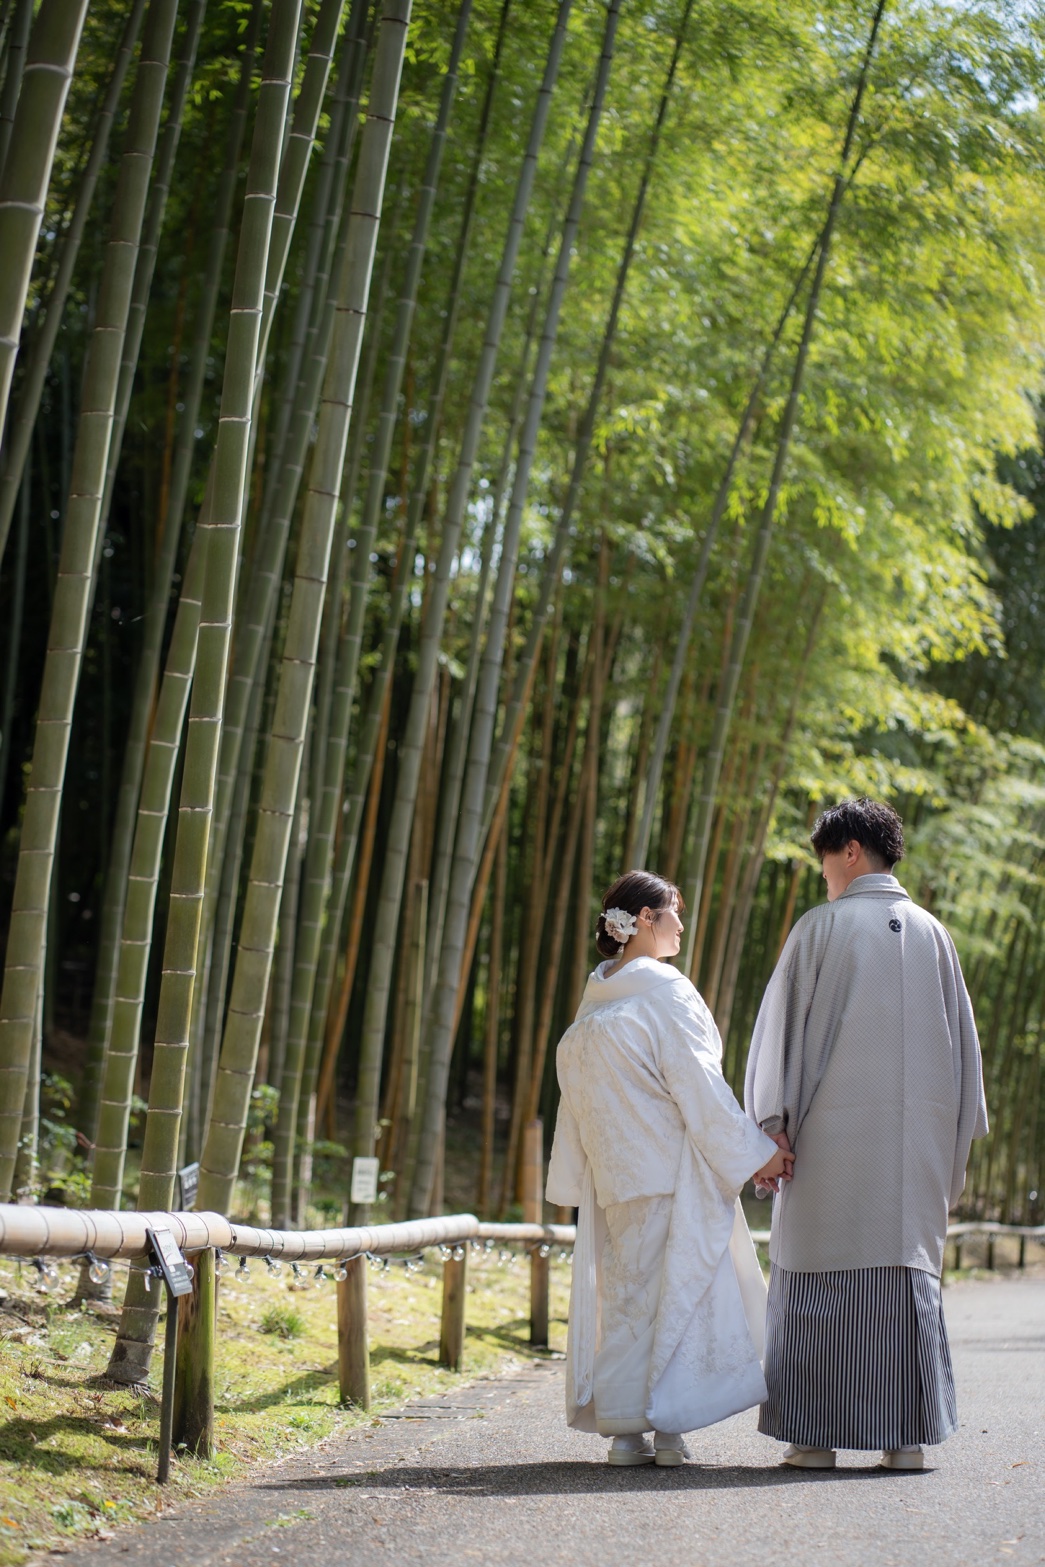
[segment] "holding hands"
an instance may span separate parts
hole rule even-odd
[[[786,1131],[775,1134],[768,1134],[777,1145],[778,1151],[762,1168],[755,1172],[753,1179],[758,1197],[764,1196],[771,1192],[779,1192],[781,1181],[791,1181],[795,1159]]]

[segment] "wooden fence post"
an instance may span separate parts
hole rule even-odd
[[[986,1266],[988,1270],[993,1270],[995,1266],[995,1238],[993,1233],[988,1234],[986,1260]]]
[[[543,1123],[539,1117],[526,1123],[524,1130],[524,1184],[523,1223],[543,1224]],[[547,1347],[549,1333],[549,1283],[550,1267],[548,1255],[540,1256],[539,1243],[531,1249],[530,1344],[536,1347]]]
[[[1021,1234],[1019,1238],[1019,1244],[1018,1265],[1020,1269],[1025,1269],[1025,1263],[1026,1236]]]
[[[192,1292],[177,1300],[178,1328],[174,1395],[172,1440],[176,1448],[182,1446],[197,1456],[209,1460],[214,1454],[214,1360],[216,1329],[217,1285],[214,1249],[208,1248],[191,1256],[194,1271]]]
[[[465,1319],[468,1247],[465,1241],[454,1249],[461,1252],[461,1256],[452,1255],[445,1260],[443,1272],[443,1292],[439,1355],[439,1364],[455,1371],[462,1370],[465,1334]]]
[[[340,1399],[342,1403],[351,1403],[364,1410],[370,1409],[370,1377],[367,1308],[367,1257],[359,1256],[345,1262],[346,1277],[337,1283],[337,1310]]]

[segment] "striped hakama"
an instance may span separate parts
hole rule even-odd
[[[903,1267],[866,1268],[826,1272],[797,1272],[773,1265],[769,1290],[765,1375],[769,1396],[760,1411],[758,1431],[786,1442],[829,1449],[892,1449],[943,1443],[957,1428],[956,1398],[939,1279],[925,1270]]]

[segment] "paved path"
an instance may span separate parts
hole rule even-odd
[[[779,1446],[758,1435],[751,1411],[692,1439],[695,1462],[679,1470],[608,1468],[603,1440],[567,1431],[562,1414],[563,1363],[533,1363],[511,1378],[472,1384],[371,1429],[336,1438],[203,1502],[182,1505],[153,1524],[65,1557],[81,1567],[109,1567],[118,1562],[154,1567],[243,1567],[291,1561],[298,1567],[368,1567],[395,1562],[454,1567],[473,1561],[504,1567],[683,1567],[737,1567],[834,1563],[892,1567],[1045,1563],[1045,1279],[1009,1279],[959,1285],[946,1292],[946,1308],[955,1360],[962,1425],[958,1434],[935,1454],[933,1472],[897,1475],[866,1466],[861,1454],[842,1454],[838,1471],[817,1474],[779,1467]]]

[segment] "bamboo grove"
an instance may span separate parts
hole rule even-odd
[[[822,895],[806,835],[818,808],[847,793],[873,792],[897,803],[910,833],[904,883],[954,930],[980,1017],[993,1121],[965,1193],[970,1213],[1040,1221],[1045,1137],[1045,780],[1045,473],[1038,436],[1045,284],[1045,21],[1039,8],[987,0],[38,0],[0,2],[0,639],[3,987],[0,1002],[0,1197],[169,1207],[179,1167],[200,1162],[199,1205],[288,1223],[344,1210],[351,1158],[379,1156],[382,1212],[403,1217],[462,1202],[494,1215],[515,1205],[524,1123],[555,1111],[554,1042],[577,1006],[602,885],[642,863],[681,883],[689,911],[682,959],[716,1014],[735,1085],[764,983],[793,919]],[[137,1382],[148,1367],[155,1308],[132,1280],[110,1373]]]

